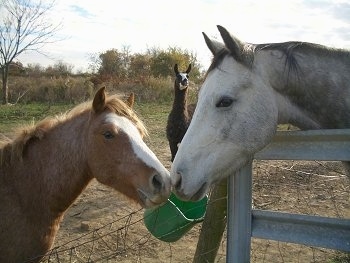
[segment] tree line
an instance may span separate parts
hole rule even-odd
[[[55,36],[62,26],[61,24],[55,25],[50,22],[50,13],[53,9],[55,0],[2,0],[0,3],[0,12],[2,15],[0,19],[0,70],[2,89],[2,103],[7,105],[9,97],[9,76],[14,75],[19,75],[34,76],[39,73],[52,77],[57,76],[73,76],[72,72],[73,66],[60,61],[52,66],[44,68],[37,64],[24,66],[18,60],[19,55],[27,51],[42,53],[42,47],[49,44],[60,40]],[[191,80],[198,83],[203,75],[200,71],[201,65],[197,62],[196,54],[187,50],[176,47],[170,47],[166,49],[162,49],[154,47],[148,49],[143,53],[132,53],[129,46],[125,46],[120,49],[112,49],[99,53],[90,55],[90,69],[92,73],[91,81],[96,85],[107,81],[120,82],[131,81],[135,83],[139,82],[144,85],[151,78],[167,78],[174,75],[173,68],[175,63],[179,64],[180,68],[187,68],[188,64],[192,63]]]
[[[176,63],[185,70],[190,62],[192,65],[191,80],[195,82],[199,82],[203,74],[201,71],[201,66],[197,59],[196,54],[187,50],[176,47],[170,47],[166,49],[155,48],[149,48],[145,53],[131,53],[129,47],[124,47],[120,50],[116,49],[112,49],[91,56],[90,68],[95,74],[96,78],[102,81],[110,79],[116,79],[119,81],[131,80],[132,81],[142,81],[150,77],[161,78],[165,78],[174,76],[174,72],[173,68]]]
[[[162,100],[167,100],[172,97],[172,91],[174,75],[174,66],[176,62],[179,66],[180,70],[185,70],[190,62],[192,65],[190,76],[191,83],[199,84],[203,76],[203,72],[201,72],[201,66],[197,61],[196,55],[190,51],[175,47],[170,47],[166,49],[155,48],[151,48],[143,53],[132,53],[129,48],[124,47],[121,49],[112,49],[99,53],[90,55],[90,63],[88,72],[74,72],[74,65],[59,61],[52,65],[44,67],[39,64],[28,64],[24,66],[20,61],[12,62],[9,66],[9,85],[8,100],[12,103],[21,101],[26,103],[31,101],[52,103],[69,101],[74,103],[83,100],[89,99],[97,88],[102,85],[106,86],[110,92],[120,92],[124,93],[133,92],[137,94],[138,99],[149,101]],[[198,85],[194,85],[195,89],[193,94],[195,95]]]
[[[124,47],[120,50],[116,49],[110,49],[103,52],[90,55],[89,72],[80,72],[73,73],[74,65],[59,61],[51,65],[44,67],[39,64],[28,64],[25,66],[19,61],[10,63],[9,68],[9,76],[50,77],[59,77],[79,75],[90,77],[93,82],[105,82],[111,80],[123,82],[124,81],[139,82],[150,77],[161,78],[174,77],[174,72],[173,68],[176,62],[180,69],[186,70],[190,62],[192,65],[191,76],[191,80],[198,83],[205,73],[201,71],[201,65],[197,60],[196,54],[190,51],[176,47],[170,47],[166,49],[156,48],[149,48],[145,53],[131,53],[129,47]]]

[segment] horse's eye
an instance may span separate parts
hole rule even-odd
[[[216,103],[216,107],[228,107],[232,104],[234,100],[232,98],[228,97],[223,97]]]
[[[107,139],[113,139],[114,138],[114,134],[113,133],[109,131],[105,131],[103,134],[106,140]]]

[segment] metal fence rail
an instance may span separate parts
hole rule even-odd
[[[281,241],[301,244],[345,251],[350,252],[350,219],[342,219],[267,211],[255,210],[251,210],[252,198],[252,164],[251,162],[229,178],[228,189],[227,253],[226,262],[233,263],[241,263],[250,262],[251,237]],[[255,159],[264,160],[312,160],[335,161],[350,161],[350,129],[344,129],[340,130],[323,130],[278,132],[272,142],[260,152],[255,155]]]

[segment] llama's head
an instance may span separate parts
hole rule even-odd
[[[185,72],[179,72],[178,68],[178,64],[175,64],[174,68],[175,76],[176,74],[175,84],[175,88],[180,88],[178,89],[183,90],[187,88],[189,84],[189,79],[188,81],[189,76],[190,75],[188,75],[191,70],[191,64],[190,64]]]

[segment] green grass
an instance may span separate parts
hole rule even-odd
[[[349,263],[350,261],[350,253],[345,253],[337,252],[337,254],[333,259],[328,262],[330,263]]]
[[[22,125],[26,125],[31,123],[35,123],[47,117],[56,115],[67,111],[67,110],[71,109],[76,105],[70,104],[59,104],[51,105],[40,103],[34,103],[30,104],[0,105],[0,133],[7,135],[11,134],[12,130]],[[135,109],[139,116],[144,122],[149,132],[150,136],[149,140],[151,140],[155,143],[162,141],[166,138],[165,132],[165,128],[167,117],[171,108],[171,104],[168,102],[157,103],[153,102],[147,103],[138,103],[135,105]]]
[[[166,154],[170,154],[168,143],[166,136],[166,126],[168,115],[171,109],[171,102],[162,102],[158,103],[152,102],[145,103],[137,103],[135,106],[135,110],[146,126],[149,134],[149,138],[145,138],[145,141],[150,148],[158,155],[158,159],[162,155]],[[170,157],[164,160],[170,160]]]
[[[73,108],[74,104],[57,104],[49,106],[48,104],[32,103],[34,104],[18,104],[10,106],[8,105],[0,105],[0,139],[4,135],[12,139],[14,135],[14,130],[18,130],[19,127],[35,123],[47,117],[53,116],[67,111]],[[140,118],[145,123],[150,137],[145,137],[145,141],[150,148],[157,155],[161,156],[161,160],[163,155],[163,162],[170,160],[168,142],[166,138],[166,124],[168,115],[171,108],[171,102],[163,102],[159,103],[153,102],[149,102],[145,103],[135,103],[135,110]]]
[[[135,110],[139,116],[144,122],[150,134],[165,134],[165,127],[169,112],[170,112],[171,108],[171,104],[167,102],[158,103],[152,102],[147,103],[135,104]],[[164,125],[164,130],[163,128]]]
[[[64,112],[73,107],[73,104],[62,104],[52,105],[36,103],[31,104],[26,104],[4,105],[0,105],[0,133],[7,134],[11,133],[11,131],[15,128],[25,124],[34,123],[49,116],[53,116],[59,113]]]

